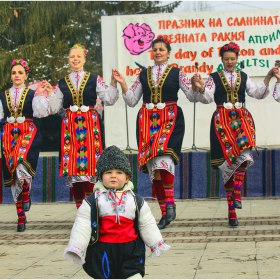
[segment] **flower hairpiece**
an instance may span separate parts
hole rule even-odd
[[[238,53],[240,49],[239,45],[235,44],[237,43],[231,42],[223,46],[223,49],[227,51],[229,51],[227,50],[233,51],[238,54]]]
[[[19,59],[14,59],[12,62],[12,66],[16,65],[20,65],[26,70],[24,71],[28,71],[30,70],[30,66],[29,65],[26,61],[21,58]]]
[[[158,35],[156,39],[159,40],[161,40],[165,43],[169,44],[170,46],[171,42],[171,37],[167,35]]]
[[[74,44],[72,48],[81,48],[83,51],[86,56],[88,52],[88,51],[85,46],[86,45],[83,45],[79,43],[75,44]]]

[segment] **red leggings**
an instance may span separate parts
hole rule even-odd
[[[74,197],[77,209],[80,207],[84,199],[90,196],[93,192],[94,184],[86,181],[84,182],[79,182],[73,183],[72,192],[72,193]]]

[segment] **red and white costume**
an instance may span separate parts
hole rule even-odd
[[[110,189],[106,189],[100,181],[94,186],[95,196],[98,200],[99,216],[99,224],[100,230],[98,242],[102,242],[115,244],[120,243],[126,243],[136,239],[139,237],[135,233],[134,221],[136,208],[134,200],[133,184],[130,180],[121,191],[112,192]],[[84,200],[81,206],[78,210],[76,219],[71,232],[69,243],[63,254],[64,258],[75,263],[80,265],[85,263],[85,253],[91,237],[92,226],[91,228],[91,208],[88,203]],[[164,252],[169,250],[170,246],[165,243],[158,228],[154,217],[147,203],[145,201],[140,210],[139,221],[138,219],[140,236],[146,246],[151,249],[151,257],[155,257],[160,255]]]

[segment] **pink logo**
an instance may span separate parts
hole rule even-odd
[[[139,23],[134,24],[130,23],[123,31],[124,44],[127,50],[133,55],[138,55],[150,48],[150,47],[155,36],[151,29],[148,25],[144,24],[139,25]]]

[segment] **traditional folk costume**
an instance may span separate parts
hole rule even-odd
[[[118,89],[112,86],[106,86],[102,78],[82,70],[76,72],[72,71],[69,75],[59,81],[54,91],[54,98],[49,101],[52,102],[53,114],[64,108],[66,111],[62,119],[61,129],[60,160],[60,176],[68,176],[68,186],[73,187],[72,190],[75,200],[77,209],[79,208],[84,198],[92,194],[95,180],[95,170],[96,164],[103,150],[102,141],[102,135],[100,123],[100,118],[98,113],[94,107],[98,96],[103,101],[105,105],[112,105],[118,100]]]
[[[145,274],[145,245],[149,247],[151,251],[151,257],[159,256],[171,248],[164,242],[155,220],[147,203],[138,195],[134,194],[133,189],[134,187],[132,182],[128,181],[122,189],[109,189],[105,187],[101,181],[102,175],[106,170],[115,169],[119,169],[131,176],[131,170],[129,162],[126,156],[114,145],[105,149],[97,164],[97,169],[99,180],[95,185],[93,195],[84,200],[78,211],[71,233],[69,243],[64,252],[64,258],[77,264],[83,265],[84,270],[92,277],[98,279],[113,278],[117,279],[134,278],[142,278]]]
[[[275,100],[275,101],[280,102],[280,83],[278,82],[277,81],[273,87],[272,86],[271,92],[272,90],[272,95]]]
[[[213,168],[219,168],[222,173],[222,177],[226,192],[228,205],[229,225],[238,225],[235,208],[242,208],[241,200],[242,184],[246,173],[246,169],[254,163],[251,151],[253,147],[256,147],[256,142],[255,127],[253,118],[249,111],[245,108],[245,92],[251,97],[258,99],[264,99],[269,93],[268,87],[263,81],[255,85],[247,74],[241,71],[230,72],[223,70],[211,74],[205,83],[205,93],[198,92],[196,97],[199,102],[206,103],[210,103],[214,101],[217,105],[217,109],[213,114],[211,122],[210,135],[211,157],[211,164]]]
[[[138,161],[140,169],[144,172],[149,173],[153,188],[156,194],[163,217],[167,219],[167,225],[171,221],[175,219],[174,187],[175,165],[178,164],[183,139],[185,130],[185,124],[182,109],[177,104],[179,88],[181,89],[190,101],[194,101],[194,95],[190,94],[191,83],[180,69],[164,63],[160,65],[155,65],[146,69],[142,70],[139,76],[131,87],[123,96],[125,101],[128,106],[133,107],[138,103],[143,94],[143,104],[138,114],[137,121]],[[154,171],[159,169],[161,180],[154,180]]]
[[[13,198],[16,205],[18,217],[18,231],[25,231],[26,216],[25,212],[29,211],[31,203],[30,196],[31,185],[32,179],[35,175],[40,148],[40,135],[37,130],[34,117],[39,118],[45,117],[49,115],[50,111],[48,98],[39,95],[34,97],[35,91],[23,86],[17,88],[13,87],[5,91],[0,94],[0,119],[4,118],[5,122],[3,127],[2,142],[2,151],[3,169],[4,183],[5,187],[11,187]]]

